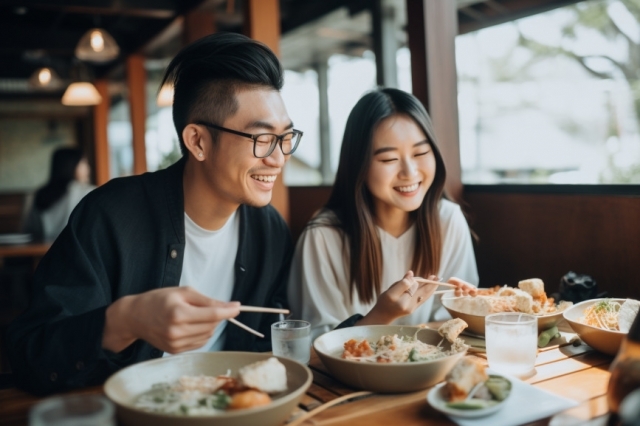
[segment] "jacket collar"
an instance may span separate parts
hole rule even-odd
[[[188,157],[184,154],[183,157],[164,171],[165,180],[163,185],[166,197],[169,217],[171,221],[176,237],[180,244],[185,244],[184,211],[184,199],[183,184],[184,168]]]

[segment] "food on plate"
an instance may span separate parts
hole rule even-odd
[[[584,314],[579,320],[579,322],[595,327],[607,330],[628,332],[631,325],[637,315],[640,304],[637,300],[631,299],[627,299],[621,304],[614,300],[608,299],[604,299],[586,308]]]
[[[464,320],[457,318],[448,321],[438,328],[438,333],[448,341],[451,343],[454,343],[460,334],[468,325]]]
[[[286,367],[274,357],[267,360],[248,365],[240,369],[237,378],[232,377],[228,374],[215,377],[211,376],[181,376],[177,382],[171,383],[157,383],[153,385],[151,390],[141,395],[135,402],[136,407],[152,412],[190,416],[199,415],[210,415],[230,410],[248,408],[269,404],[271,400],[270,394],[281,392],[287,389]]]
[[[450,350],[445,350],[439,345],[430,345],[417,339],[418,330],[414,336],[385,335],[380,337],[377,342],[369,341],[365,339],[359,340],[351,339],[344,343],[342,358],[349,360],[382,363],[395,363],[429,361],[446,357],[457,353],[466,351],[468,347],[462,339],[456,337],[467,325],[463,320],[463,328],[458,320],[450,320],[443,324],[438,331],[444,336],[442,329],[453,339]]]
[[[448,401],[447,406],[451,408],[464,409],[475,409],[486,408],[496,404],[504,400],[508,397],[511,390],[511,382],[503,377],[495,375],[487,375],[486,368],[479,359],[472,357],[464,357],[456,363],[450,372],[446,375],[444,388],[445,398]]]
[[[556,305],[553,298],[548,298],[544,290],[544,282],[538,278],[520,281],[517,288],[506,286],[497,286],[486,289],[478,289],[478,296],[469,296],[454,298],[449,301],[449,307],[457,311],[472,315],[485,316],[493,313],[508,312],[519,312],[537,315],[543,315],[561,312],[572,306],[572,302],[562,301]]]

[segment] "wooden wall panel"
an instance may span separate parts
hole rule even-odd
[[[638,277],[640,254],[640,197],[593,195],[508,194],[486,193],[467,193],[465,197],[470,209],[473,229],[479,235],[479,241],[476,245],[476,256],[482,286],[505,284],[515,285],[521,279],[536,277],[543,279],[549,292],[557,291],[561,277],[569,271],[591,275],[597,282],[600,291],[608,291],[610,296],[640,298],[640,281]]]

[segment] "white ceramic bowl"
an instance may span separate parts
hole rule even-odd
[[[126,426],[203,426],[207,425],[226,426],[260,425],[269,426],[281,425],[296,407],[312,381],[312,373],[307,367],[295,361],[284,358],[277,358],[287,369],[288,390],[273,397],[273,401],[267,405],[248,409],[232,410],[213,415],[188,417],[169,414],[152,413],[135,407],[134,402],[142,394],[150,390],[152,385],[159,382],[172,382],[184,375],[209,375],[214,376],[226,374],[229,369],[235,375],[242,366],[270,358],[271,354],[243,352],[206,352],[171,356],[139,363],[119,371],[111,376],[104,385],[105,394],[116,406],[119,423]]]
[[[485,336],[485,316],[468,314],[454,309],[451,305],[451,298],[448,298],[446,294],[442,299],[442,304],[453,318],[459,318],[465,321],[468,325],[467,330],[482,336]],[[542,315],[536,315],[538,322],[538,331],[539,333],[556,325],[562,318],[562,311],[550,314]]]
[[[584,312],[587,308],[605,299],[594,299],[581,302],[564,311],[563,315],[573,330],[577,333],[581,340],[593,348],[599,351],[609,355],[615,356],[620,348],[622,341],[627,334],[626,332],[614,331],[607,330],[581,323],[580,318],[584,316]],[[625,299],[610,298],[610,300],[615,301],[621,304],[627,300]]]
[[[313,342],[316,352],[333,377],[351,387],[377,392],[388,393],[410,392],[425,389],[438,383],[443,380],[446,374],[458,360],[464,356],[466,352],[457,353],[440,359],[429,361],[398,363],[375,363],[346,360],[341,357],[344,349],[344,343],[351,339],[376,341],[384,335],[413,336],[419,328],[408,326],[379,325],[377,326],[359,326],[334,330],[319,337]],[[429,329],[419,329],[418,340],[436,346],[442,339],[437,331]],[[445,341],[442,345],[445,350],[450,349],[450,344]]]

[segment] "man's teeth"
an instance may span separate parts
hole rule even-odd
[[[420,183],[418,183],[408,186],[396,187],[397,190],[401,192],[405,192],[406,193],[415,191],[418,188],[419,184]]]
[[[263,182],[273,182],[276,180],[277,176],[278,175],[253,175],[252,178]]]

